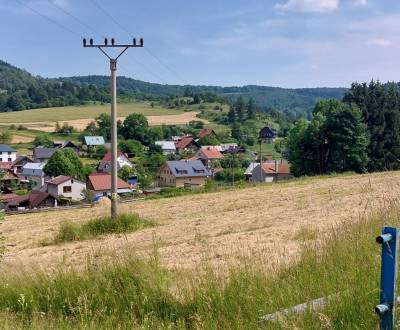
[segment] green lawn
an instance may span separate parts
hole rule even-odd
[[[110,105],[108,104],[102,105],[98,104],[96,105],[74,106],[37,109],[3,113],[0,113],[0,123],[18,123],[41,122],[51,122],[81,119],[95,118],[102,113],[106,112],[110,112]],[[143,102],[136,102],[134,103],[124,103],[118,104],[118,116],[124,117],[133,113],[139,113],[150,116],[169,115],[176,115],[182,113],[182,111],[172,109],[168,109],[155,105],[153,109],[150,104]]]

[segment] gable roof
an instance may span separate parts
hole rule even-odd
[[[252,173],[255,167],[256,168],[260,163],[258,162],[252,162],[252,164],[251,162],[245,171],[244,174],[247,175],[252,175]]]
[[[53,141],[53,146],[59,148],[67,148],[65,147],[73,148],[77,148],[76,144],[69,140],[66,140],[62,141]]]
[[[111,174],[102,172],[96,172],[98,173],[93,173],[89,175],[88,180],[91,186],[95,191],[110,190],[111,190]],[[126,182],[119,178],[117,178],[117,185],[118,189],[126,189],[130,188],[130,185]]]
[[[290,165],[287,163],[275,163],[269,162],[267,163],[263,163],[262,166],[263,172],[266,174],[290,174]]]
[[[111,162],[111,160],[112,156],[111,151],[108,151],[104,156],[101,161],[102,162]],[[129,160],[128,155],[120,151],[118,151],[117,154],[117,158],[121,157],[122,156]]]
[[[31,162],[32,162],[32,159],[27,156],[23,155],[20,156],[19,155],[13,163],[13,165],[17,165],[22,162],[24,161]]]
[[[0,162],[0,170],[10,170],[12,168],[13,164],[13,162]]]
[[[268,139],[275,138],[277,134],[276,130],[270,126],[268,125],[267,125],[260,130],[259,134],[259,138],[262,139]]]
[[[201,129],[197,136],[199,138],[201,138],[212,135],[216,135],[215,131],[211,128],[204,128],[202,129]]]
[[[220,146],[207,146],[205,147],[201,147],[199,151],[197,157],[202,158],[201,154],[202,155],[207,159],[220,159],[224,158],[223,154],[219,151]]]
[[[46,182],[48,184],[58,185],[63,183],[67,181],[72,179],[72,177],[68,176],[60,175]]]
[[[187,148],[192,144],[195,142],[193,137],[191,136],[184,136],[183,138],[176,143],[176,149],[183,149]]]
[[[199,177],[210,176],[211,174],[205,167],[201,161],[197,160],[182,160],[180,161],[166,161],[166,165],[170,170],[175,177]]]
[[[34,148],[33,153],[35,159],[48,159],[54,154],[57,149],[58,148],[35,147],[37,148]]]
[[[163,151],[164,150],[174,150],[176,149],[175,142],[173,141],[155,141],[155,144],[161,147]]]
[[[17,151],[8,145],[4,144],[0,144],[0,152],[15,152]]]
[[[34,208],[38,207],[41,203],[49,197],[52,197],[48,193],[40,191],[33,191],[29,194],[15,197],[16,198],[11,198],[7,200],[7,204],[15,205],[19,205],[21,203],[29,201],[29,206],[30,208]]]
[[[26,163],[23,167],[23,169],[41,170],[43,170],[43,169],[46,164],[44,163],[37,163],[33,162],[30,162]]]
[[[105,143],[104,137],[102,136],[84,136],[84,143],[89,146],[95,146],[104,145]]]

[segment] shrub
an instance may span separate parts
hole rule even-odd
[[[156,225],[154,221],[140,218],[137,214],[120,214],[116,220],[111,220],[110,217],[105,217],[92,219],[87,222],[82,224],[78,224],[67,222],[62,223],[58,232],[54,239],[54,243],[58,244],[63,242],[84,240],[106,234],[126,233],[135,231],[149,227],[153,227]]]

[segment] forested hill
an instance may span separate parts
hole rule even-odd
[[[231,100],[235,100],[240,95],[246,98],[252,98],[262,107],[274,108],[280,110],[308,110],[312,109],[317,101],[323,99],[342,99],[348,89],[344,88],[311,88],[291,89],[251,85],[240,87],[199,86],[166,85],[146,82],[122,76],[118,78],[118,88],[128,93],[130,92],[139,93],[150,94],[164,97],[172,95],[183,95],[189,91],[193,93],[210,92],[221,95]],[[81,76],[65,78],[75,82],[93,84],[99,86],[108,86],[110,82],[109,76]]]
[[[13,111],[36,108],[76,105],[91,101],[109,102],[110,97],[108,88],[91,85],[83,85],[64,79],[48,79],[32,75],[26,71],[20,69],[0,60],[0,112]]]
[[[37,108],[63,106],[83,104],[89,101],[109,102],[110,98],[109,85],[111,79],[107,76],[85,76],[51,79],[34,76],[27,72],[0,60],[0,112]],[[141,99],[154,99],[167,97],[209,92],[217,94],[229,100],[235,100],[241,95],[246,99],[253,98],[258,105],[265,109],[269,108],[287,112],[293,112],[298,115],[305,116],[310,113],[317,101],[323,99],[342,99],[348,89],[342,88],[316,88],[290,89],[252,85],[239,87],[199,86],[167,85],[145,82],[121,76],[118,80],[118,92],[121,97]]]

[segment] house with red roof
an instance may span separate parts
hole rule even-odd
[[[92,191],[98,196],[106,196],[111,195],[111,174],[103,172],[96,172],[98,173],[93,173],[89,175],[87,183],[87,189]],[[132,192],[131,186],[126,182],[119,178],[117,178],[117,193],[120,194]]]
[[[3,201],[7,210],[10,211],[15,211],[27,209],[34,209],[54,207],[57,206],[57,202],[55,198],[50,195],[49,193],[40,191],[33,191],[29,194],[14,197],[12,196]]]
[[[179,138],[181,139],[177,141],[175,141],[176,150],[178,153],[182,153],[186,151],[192,151],[197,150],[200,146],[194,138],[193,136],[189,135]]]
[[[104,156],[100,162],[99,167],[98,165],[98,170],[102,172],[111,172],[111,157],[112,159],[111,151],[108,151]],[[127,166],[131,168],[134,167],[132,163],[129,159],[127,154],[120,151],[118,151],[117,154],[117,170],[120,170],[123,166]]]
[[[82,193],[86,188],[86,183],[69,176],[60,175],[50,180],[46,181],[47,187],[47,192],[52,196],[58,199],[58,198],[63,197],[63,198],[78,201],[83,199],[84,197]]]
[[[209,169],[213,168],[213,162],[224,158],[224,156],[221,152],[221,147],[219,146],[203,146],[198,150],[192,158],[193,159],[197,159],[202,161],[205,166]]]
[[[204,128],[202,129],[201,129],[197,136],[199,139],[203,138],[207,136],[210,136],[217,137],[217,135],[213,129],[211,128]]]
[[[251,173],[251,182],[271,182],[279,180],[289,179],[293,178],[293,175],[290,171],[290,166],[287,162],[277,160],[263,163],[260,170],[260,164],[257,164],[253,169]]]

